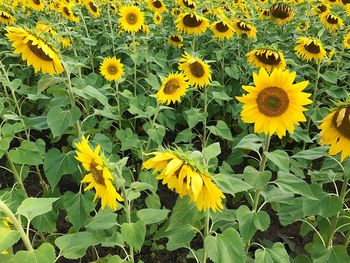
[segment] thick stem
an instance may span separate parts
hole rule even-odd
[[[17,219],[10,209],[8,207],[3,201],[0,201],[0,210],[8,217],[9,217],[12,223],[16,229],[20,234],[22,240],[25,246],[28,251],[33,251],[33,248],[30,241],[28,237],[24,231],[22,226]]]
[[[205,244],[204,242],[206,237],[208,236],[209,232],[210,216],[210,211],[209,208],[206,212],[206,214],[204,224],[203,241],[203,254],[202,263],[206,263],[207,259],[207,254]]]
[[[27,193],[21,178],[14,164],[10,158],[7,151],[6,150],[5,154],[9,163],[10,167],[11,170],[14,176],[16,181],[24,191],[26,197],[28,197]]]
[[[66,85],[68,89],[68,93],[71,105],[71,107],[76,107],[75,99],[72,87],[72,85],[70,77],[70,73],[66,71],[67,80],[68,84]],[[79,120],[77,120],[76,125],[77,136],[80,137],[81,135],[81,128]]]

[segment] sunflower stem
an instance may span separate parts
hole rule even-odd
[[[207,140],[207,124],[208,106],[207,89],[207,87],[204,87],[204,113],[203,128],[203,135],[202,148],[203,150],[206,146]]]
[[[70,73],[66,71],[65,70],[68,84],[66,85],[68,89],[68,93],[71,105],[71,107],[76,107],[76,104],[74,95],[72,87],[72,85],[70,77]],[[80,120],[77,120],[76,125],[77,134],[80,139],[81,136],[81,127],[79,121]]]
[[[156,124],[156,120],[160,111],[160,108],[158,103],[157,102],[157,107],[156,112],[153,117],[151,125],[151,129],[153,130]],[[149,137],[146,145],[145,152],[148,152],[149,150],[150,144],[151,142],[151,138]]]
[[[119,126],[120,131],[122,128],[122,115],[120,102],[119,89],[119,84],[117,80],[115,80],[115,85],[116,91],[115,96],[117,101],[117,105],[119,116],[118,120]]]
[[[14,176],[16,181],[24,191],[26,197],[28,197],[26,190],[22,181],[21,177],[16,168],[14,164],[10,158],[8,153],[9,152],[5,151],[5,154],[10,166],[10,170],[11,170]]]
[[[20,234],[22,240],[25,246],[28,251],[33,251],[33,248],[29,239],[29,238],[24,231],[23,227],[22,226],[15,216],[5,203],[2,201],[0,201],[0,211],[1,211],[9,218],[16,229]]]
[[[207,259],[207,254],[205,244],[205,239],[208,235],[209,233],[210,217],[210,211],[211,210],[207,209],[204,224],[203,241],[203,254],[202,263],[206,263]]]

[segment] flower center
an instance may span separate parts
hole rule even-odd
[[[37,5],[40,5],[41,4],[40,0],[33,0],[33,3]]]
[[[66,7],[63,7],[63,10],[65,14],[69,17],[71,14],[70,10]]]
[[[350,4],[350,0],[342,0],[342,2],[344,5],[349,4]]]
[[[169,95],[174,94],[179,87],[180,87],[179,83],[177,79],[170,79],[165,85],[165,86],[163,90],[165,94]]]
[[[237,22],[237,24],[238,28],[244,31],[248,31],[247,32],[251,31],[251,29],[247,24],[242,21],[241,21]]]
[[[265,16],[270,16],[270,11],[266,9],[262,11],[262,14]]]
[[[10,16],[8,14],[1,12],[0,17],[4,19],[10,19]]]
[[[192,74],[193,75],[198,78],[200,78],[204,76],[205,75],[205,71],[202,64],[196,61],[196,62],[190,64],[189,67]]]
[[[320,5],[316,7],[319,9],[319,13],[322,13],[326,11],[327,10],[327,6],[323,4]]]
[[[274,52],[273,54],[267,55],[267,51],[269,50],[264,50],[264,51],[255,55],[258,60],[265,64],[270,65],[278,65],[281,61],[280,55],[278,53]],[[277,54],[277,59],[275,55],[275,54]]]
[[[31,40],[29,40],[26,45],[27,45],[27,46],[35,55],[43,60],[48,61],[52,61],[52,58],[45,53],[41,48],[36,45],[33,45],[33,41]]]
[[[273,17],[281,19],[285,19],[290,17],[292,12],[292,9],[288,5],[280,3],[279,3],[272,5],[270,9],[270,13]]]
[[[170,37],[172,41],[177,42],[181,42],[181,40],[179,36],[175,35]]]
[[[283,89],[276,87],[270,87],[262,90],[258,95],[256,100],[260,112],[269,117],[277,117],[281,115],[288,109],[289,103],[289,99],[287,94]]]
[[[337,130],[341,135],[349,139],[350,139],[350,106],[347,106],[347,107],[340,109],[337,111],[332,120],[332,124]]]
[[[316,43],[313,41],[309,44],[305,44],[304,47],[307,51],[313,54],[316,54],[320,53],[320,46]]]
[[[183,0],[183,3],[186,7],[191,8],[195,8],[194,4],[193,3],[189,3],[189,1],[185,0]]]
[[[161,8],[162,6],[162,2],[157,0],[153,2],[153,6],[156,8]]]
[[[127,13],[126,19],[128,23],[128,24],[133,25],[137,23],[137,15],[134,13],[129,13],[128,15]]]
[[[229,29],[229,27],[221,21],[221,22],[216,23],[215,26],[216,30],[222,33],[227,32]]]
[[[190,14],[188,14],[184,16],[183,21],[183,22],[185,26],[194,28],[198,27],[202,24],[202,20],[197,19],[196,15]]]
[[[97,164],[94,162],[93,161],[90,165],[90,172],[92,175],[95,182],[100,185],[105,186],[105,180],[103,176],[103,170],[101,170],[97,169]]]
[[[114,75],[118,72],[118,68],[114,65],[109,65],[107,68],[108,73],[112,75]]]
[[[339,20],[338,19],[338,18],[332,15],[328,15],[326,20],[327,20],[328,23],[333,24],[337,24]]]
[[[90,9],[95,13],[97,12],[97,8],[95,4],[93,3],[95,2],[90,1],[89,4]]]

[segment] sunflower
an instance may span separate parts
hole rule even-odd
[[[116,5],[112,3],[109,3],[109,7],[110,11],[114,14],[117,13],[118,9]]]
[[[186,80],[184,75],[181,73],[171,73],[163,80],[162,85],[160,89],[157,93],[156,96],[159,103],[169,105],[172,101],[172,103],[181,102],[181,97],[184,96],[187,91],[188,87],[188,84]]]
[[[43,0],[28,0],[28,7],[34,10],[38,11],[42,11],[44,8],[45,7],[44,2]]]
[[[243,86],[243,89],[249,93],[236,98],[244,104],[241,113],[242,121],[246,123],[254,123],[254,131],[258,133],[263,133],[271,135],[275,133],[281,138],[288,132],[293,133],[295,126],[302,122],[307,121],[303,113],[306,110],[303,106],[311,103],[312,101],[308,99],[311,94],[302,92],[308,85],[308,81],[305,81],[293,84],[296,76],[296,72],[288,72],[290,70],[276,69],[269,75],[265,69],[261,68],[258,74],[254,73],[253,76],[255,86]]]
[[[85,0],[84,3],[85,8],[87,9],[90,14],[94,17],[99,17],[100,15],[100,10],[98,5],[92,0]]]
[[[128,5],[130,6],[122,6],[119,13],[120,15],[120,25],[123,30],[129,32],[136,32],[140,30],[144,24],[144,15],[140,8],[136,6],[132,5]]]
[[[103,61],[100,66],[100,72],[102,76],[106,79],[110,81],[117,80],[121,79],[124,73],[124,66],[120,61],[120,59],[116,59],[116,57],[105,57]]]
[[[0,11],[0,22],[6,25],[9,25],[13,24],[16,20],[12,15],[4,11]]]
[[[185,76],[187,79],[189,83],[189,85],[196,87],[204,87],[210,84],[212,80],[212,73],[209,65],[199,58],[195,57],[193,57],[189,54],[186,51],[185,53],[179,61],[179,70],[183,71]]]
[[[324,13],[320,15],[320,19],[323,25],[329,30],[334,32],[335,31],[339,30],[344,24],[341,18],[332,14],[328,13]]]
[[[322,46],[322,44],[318,39],[306,37],[301,37],[297,39],[297,46],[293,49],[295,50],[297,55],[303,59],[303,60],[310,61],[313,59],[318,63],[326,56],[326,52]]]
[[[147,0],[148,4],[148,8],[153,11],[156,12],[162,13],[167,11],[167,9],[164,3],[162,2],[164,1],[158,0]]]
[[[160,13],[156,12],[155,12],[153,16],[153,20],[155,24],[156,25],[160,25],[162,22],[162,15]]]
[[[75,23],[78,23],[80,20],[80,18],[74,14],[74,11],[72,9],[73,5],[71,4],[61,4],[59,7],[58,11],[63,15],[63,17]]]
[[[177,8],[173,8],[171,12],[172,16],[177,17],[180,13],[181,15],[181,13],[180,9]]]
[[[350,155],[350,105],[345,105],[347,106],[342,106],[333,111],[326,116],[319,128],[321,129],[320,136],[321,140],[320,141],[321,145],[331,145],[329,151],[329,155],[336,155],[341,152],[341,162]]]
[[[46,23],[42,21],[38,21],[36,24],[36,28],[37,30],[45,33],[49,33],[52,37],[55,37],[57,33],[51,26],[52,25],[46,24]]]
[[[326,0],[329,4],[334,5],[338,4],[338,0]]]
[[[72,45],[71,40],[68,38],[62,37],[62,36],[56,39],[58,40],[56,41],[60,42],[62,47],[64,48],[71,47]]]
[[[259,18],[263,20],[266,20],[270,18],[270,10],[268,9],[264,9],[260,11]]]
[[[192,0],[176,0],[178,5],[182,8],[186,8],[195,9],[196,7],[196,5],[194,1]]]
[[[168,43],[173,46],[179,48],[181,48],[183,45],[183,38],[182,36],[177,34],[172,34],[174,35],[170,35],[168,39]]]
[[[341,2],[343,6],[347,6],[350,5],[350,0],[340,0],[340,2]]]
[[[282,52],[278,50],[270,48],[257,48],[259,49],[255,49],[248,53],[246,55],[250,64],[257,67],[257,68],[261,68],[261,67],[265,69],[269,72],[276,68],[280,68],[284,69],[286,67],[286,63]]]
[[[194,13],[190,13],[187,12],[180,14],[175,21],[177,30],[184,32],[184,33],[198,35],[205,32],[209,24],[209,22],[207,18],[198,15]]]
[[[345,48],[350,49],[350,32],[346,34],[344,38],[343,43]]]
[[[234,33],[234,29],[226,22],[222,20],[220,20],[211,25],[210,28],[214,34],[214,37],[217,38],[222,41],[226,39],[231,39]]]
[[[310,26],[309,23],[310,22],[302,22],[297,26],[297,30],[300,32],[304,32],[308,30]]]
[[[235,20],[233,24],[235,31],[238,35],[245,35],[249,38],[256,38],[256,29],[253,25],[246,22],[242,20],[238,19],[236,20]]]
[[[326,13],[330,11],[330,6],[328,4],[322,3],[320,4],[319,4],[313,7],[311,10],[312,15],[317,16],[315,15],[319,15],[326,12]]]
[[[149,153],[154,156],[142,164],[143,169],[153,169],[153,173],[160,173],[156,178],[162,180],[162,184],[166,184],[169,189],[178,193],[180,197],[189,196],[192,202],[195,202],[196,206],[199,211],[210,209],[214,212],[219,211],[223,209],[222,201],[225,197],[221,190],[217,187],[213,181],[213,177],[192,159],[190,153],[185,153],[179,149],[174,150],[168,150],[165,152],[155,152]]]
[[[10,218],[8,217],[3,217],[5,218],[1,218],[0,223],[0,243],[3,243],[5,241],[6,235],[7,233],[11,232],[11,228],[10,224],[12,224],[12,222]],[[7,255],[9,252],[6,250],[2,251],[0,251],[0,255]]]
[[[284,3],[276,3],[272,5],[269,11],[270,11],[270,15],[273,21],[282,26],[284,25],[292,19],[294,15],[294,13],[291,7],[288,5]]]
[[[115,188],[113,184],[113,177],[110,171],[105,162],[103,154],[100,154],[100,144],[94,149],[91,148],[89,144],[88,139],[83,136],[81,142],[74,144],[77,149],[75,158],[80,162],[84,168],[88,173],[80,182],[89,184],[83,190],[86,191],[95,188],[95,195],[94,202],[98,197],[101,198],[101,203],[102,209],[107,206],[114,210],[118,209],[117,208],[117,201],[123,201],[123,199],[118,193]]]
[[[12,46],[15,54],[21,54],[23,60],[27,61],[27,65],[32,65],[36,74],[40,70],[44,73],[48,73],[52,75],[61,73],[65,70],[62,65],[58,54],[48,43],[38,36],[34,35],[33,33],[29,32],[22,28],[18,27],[11,27],[7,26],[6,29],[8,33],[6,35],[8,39],[12,42]]]

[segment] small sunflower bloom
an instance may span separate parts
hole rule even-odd
[[[153,11],[156,12],[162,13],[167,11],[166,5],[162,2],[164,1],[158,0],[147,0],[148,4],[148,8]]]
[[[239,19],[234,21],[233,26],[235,30],[235,32],[239,35],[245,35],[249,38],[256,38],[256,34],[257,30],[256,29],[253,25],[242,20]]]
[[[304,60],[307,61],[315,60],[316,63],[320,63],[325,56],[326,58],[326,52],[322,45],[321,41],[317,39],[313,38],[305,37],[301,37],[297,39],[297,44],[295,48],[294,49],[299,57]]]
[[[343,44],[346,49],[350,49],[350,32],[346,34],[343,41]]]
[[[121,79],[124,73],[124,66],[120,61],[120,59],[118,59],[115,57],[105,57],[103,61],[100,66],[100,72],[101,74],[106,80],[111,81],[117,80]]]
[[[157,99],[160,104],[165,104],[169,105],[172,101],[172,103],[181,102],[181,97],[185,95],[189,86],[184,75],[181,73],[171,73],[164,79],[162,85],[160,89],[157,93],[156,95]]]
[[[124,31],[131,32],[136,32],[142,29],[142,27],[145,23],[144,14],[138,6],[130,5],[128,6],[122,6],[119,13],[120,17],[119,21],[120,25],[120,26]]]
[[[275,23],[282,26],[289,22],[293,17],[294,15],[294,13],[292,9],[288,4],[282,3],[276,3],[272,5],[269,11],[270,15],[270,16]]]
[[[170,35],[168,39],[168,44],[170,44],[172,46],[179,48],[183,47],[183,37],[181,35],[177,34],[172,34],[174,35]]]
[[[12,15],[5,11],[1,10],[0,11],[0,21],[2,24],[9,25],[13,24],[16,20]]]
[[[320,15],[320,19],[323,25],[330,31],[335,32],[337,31],[344,26],[344,24],[343,20],[339,17],[330,13],[326,12],[325,12]]]
[[[284,69],[286,66],[286,64],[283,53],[281,51],[270,48],[257,48],[259,49],[255,49],[250,52],[246,54],[248,61],[250,64],[259,68],[263,67],[264,68],[269,72],[276,68],[280,68]]]
[[[214,37],[222,41],[226,39],[226,40],[231,39],[234,34],[234,30],[226,21],[220,20],[211,25],[210,28],[214,35]]]
[[[178,16],[175,22],[177,30],[188,34],[199,35],[203,33],[207,30],[207,28],[209,25],[209,20],[206,18],[195,13],[192,13],[186,12],[179,15]]]

